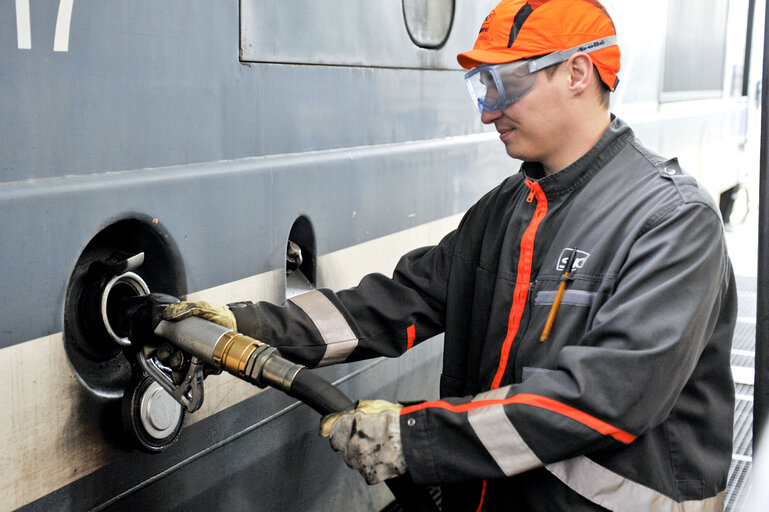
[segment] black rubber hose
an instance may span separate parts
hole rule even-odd
[[[287,393],[291,396],[298,399],[323,415],[348,410],[355,408],[355,402],[337,388],[322,378],[303,368],[296,375],[292,382],[290,389]],[[439,512],[438,507],[426,488],[415,484],[408,472],[400,476],[386,480],[385,482],[405,512]]]
[[[355,402],[337,388],[324,379],[316,375],[307,369],[303,368],[297,374],[292,381],[290,389],[288,392],[289,395],[300,400],[322,415],[354,409],[356,405]]]

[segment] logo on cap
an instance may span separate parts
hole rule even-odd
[[[490,29],[490,25],[496,14],[494,9],[489,14],[485,19],[479,32],[479,39],[483,38],[484,40],[488,40],[489,38],[488,34],[486,34]]]

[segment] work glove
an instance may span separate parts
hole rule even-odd
[[[231,310],[225,306],[216,306],[204,301],[197,301],[195,302],[181,302],[170,305],[164,309],[162,315],[163,319],[171,321],[178,321],[193,316],[221,325],[234,331],[238,331],[235,317]]]
[[[329,437],[333,449],[342,454],[348,466],[359,471],[369,484],[375,484],[405,473],[407,469],[402,447],[400,428],[400,413],[401,405],[382,400],[362,400],[357,403],[356,409],[327,415],[322,418],[320,426],[320,436]]]

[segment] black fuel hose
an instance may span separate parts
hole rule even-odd
[[[307,369],[303,367],[295,376],[287,393],[291,396],[300,400],[322,415],[353,409],[356,407],[356,403],[336,387]]]
[[[301,401],[322,415],[354,409],[356,405],[354,401],[332,384],[303,367],[297,373],[292,382],[287,394]],[[405,512],[439,512],[438,507],[426,487],[416,485],[408,472],[400,476],[386,480],[385,482]]]
[[[179,321],[160,321],[154,329],[154,334],[166,339],[185,352],[260,387],[270,386],[300,400],[322,415],[354,409],[356,403],[333,385],[304,367],[281,357],[278,350],[259,341],[214,323],[193,316]],[[438,512],[438,507],[425,487],[416,485],[410,475],[406,474],[385,481],[398,502],[406,512]]]

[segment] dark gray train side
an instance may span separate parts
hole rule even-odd
[[[224,374],[207,378],[204,407],[187,417],[178,441],[157,455],[135,449],[120,431],[120,403],[126,370],[105,355],[115,347],[82,347],[71,337],[76,290],[91,264],[116,254],[145,253],[145,263],[136,270],[153,290],[221,303],[239,300],[282,300],[309,286],[340,288],[354,285],[368,271],[390,272],[401,253],[440,240],[474,201],[519,167],[505,153],[494,130],[483,126],[468,98],[455,54],[470,48],[493,0],[403,0],[386,2],[246,0],[240,2],[19,0],[0,3],[0,406],[0,510],[340,510],[381,510],[392,498],[385,486],[368,487],[317,435],[318,414],[273,390],[261,391]],[[676,36],[659,14],[667,12],[673,26],[680,9],[703,10],[699,1],[627,3],[616,0],[604,2],[615,18],[623,51],[621,82],[612,106],[656,150],[681,157],[682,166],[702,179],[714,195],[744,180],[745,169],[740,164],[754,106],[742,89],[748,1],[711,0],[715,27],[723,25],[722,60],[710,62],[717,70],[691,86],[666,63],[682,57]],[[318,371],[354,398],[418,399],[436,396],[441,354],[440,340],[424,344],[398,360],[381,359],[326,368]],[[301,245],[310,263],[303,272],[310,282],[286,275],[286,245],[289,238]]]

